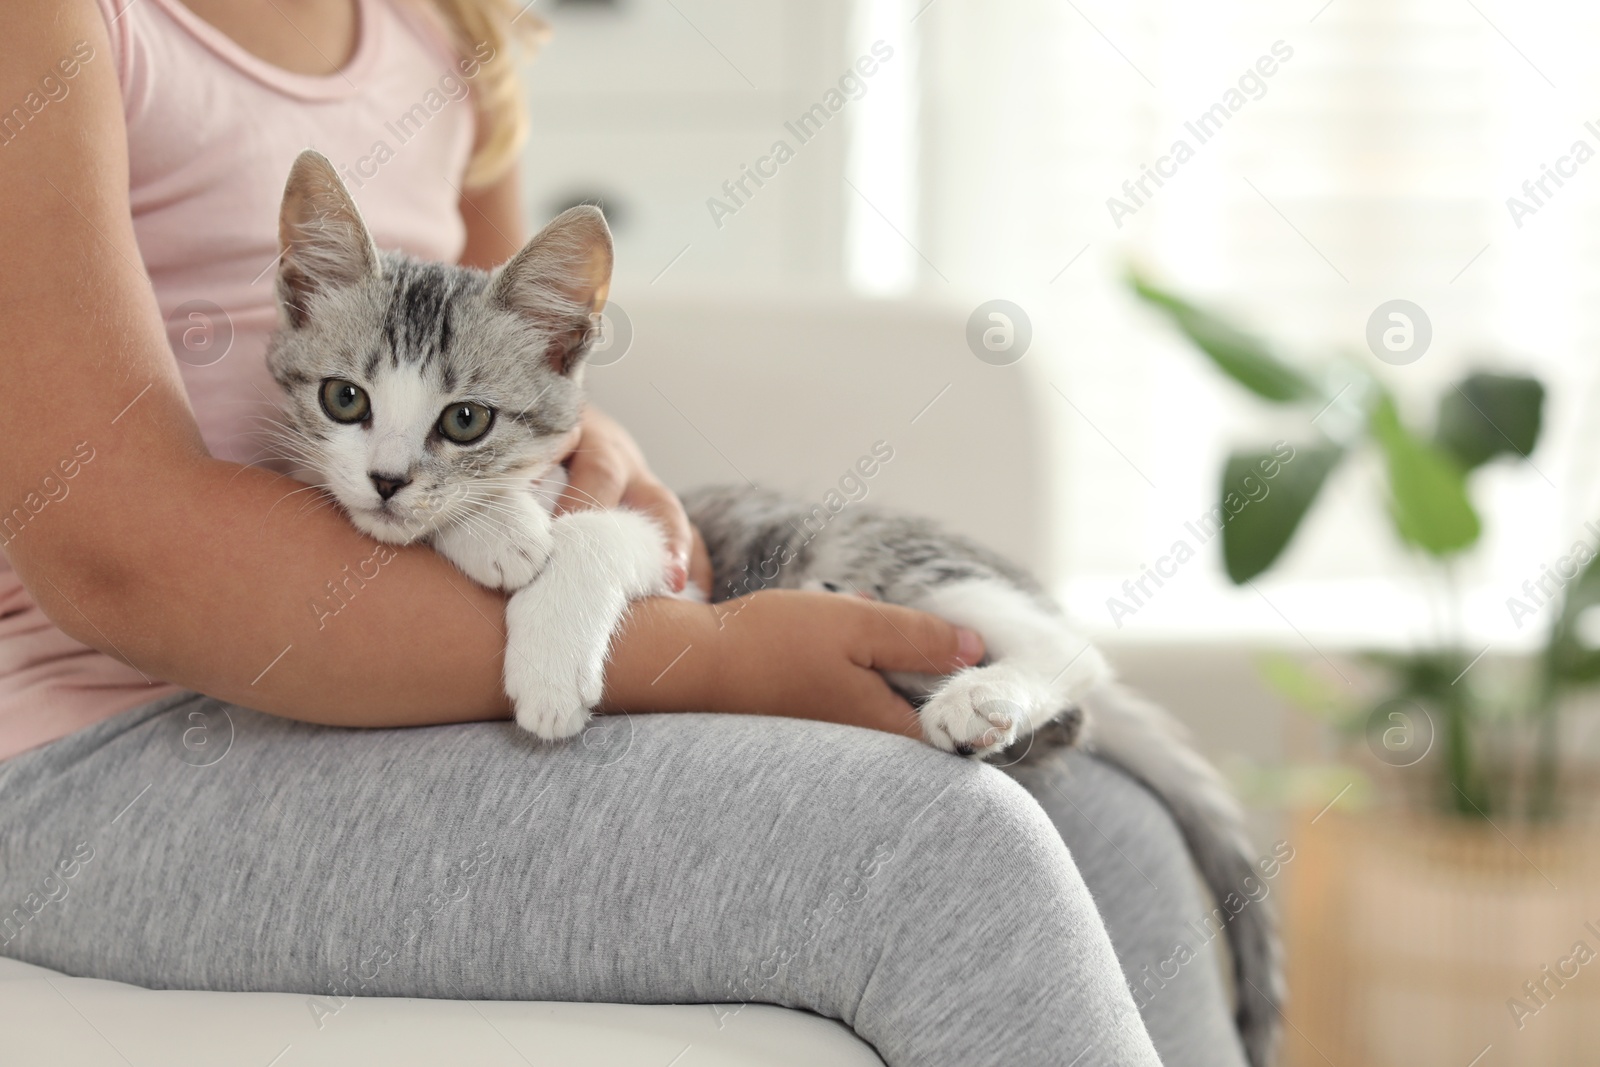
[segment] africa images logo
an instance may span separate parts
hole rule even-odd
[[[779,174],[780,168],[795,158],[798,146],[803,146],[820,134],[824,126],[851,101],[860,100],[868,92],[868,81],[894,54],[894,48],[881,39],[872,44],[869,55],[862,55],[823,95],[822,99],[803,112],[795,119],[784,123],[785,130],[794,137],[794,145],[786,137],[775,140],[767,153],[754,160],[752,164],[741,164],[739,175],[724,182],[721,187],[722,197],[709,197],[706,202],[711,219],[718,229],[722,228],[727,217],[737,214],[767,182]]]

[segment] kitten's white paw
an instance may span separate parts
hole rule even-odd
[[[513,592],[530,584],[540,573],[548,556],[548,548],[528,543],[519,538],[503,537],[488,541],[479,538],[469,530],[461,529],[443,543],[436,538],[435,545],[460,570],[475,582],[489,588]]]
[[[435,549],[475,582],[486,587],[512,592],[526,587],[542,572],[550,557],[553,544],[549,518],[539,508],[530,494],[508,494],[490,509],[436,531],[431,539]]]
[[[967,668],[951,676],[921,708],[919,712],[925,736],[935,747],[962,755],[986,756],[1002,749],[1032,729],[1032,723],[1037,719],[1041,695],[1037,687],[1026,683],[1015,670],[1004,665]]]
[[[591,711],[576,687],[565,687],[543,683],[534,683],[522,698],[514,696],[515,720],[521,728],[545,741],[558,741],[577,736],[587,726]],[[512,688],[509,668],[506,688]]]
[[[507,608],[508,628],[512,637],[506,651],[504,682],[518,725],[544,740],[553,741],[574,736],[581,732],[602,695],[605,644],[578,633],[550,625],[546,605],[529,601],[540,597],[543,591],[536,586],[514,595]]]
[[[493,566],[500,579],[497,587],[508,592],[526,587],[538,576],[547,558],[538,548],[509,541],[504,549],[493,562]]]

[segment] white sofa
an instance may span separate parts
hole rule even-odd
[[[748,479],[819,501],[880,440],[893,448],[893,459],[865,483],[868,500],[931,514],[1028,562],[1042,561],[1050,485],[1030,359],[1002,369],[981,362],[966,348],[966,310],[863,301],[834,296],[712,297],[619,290],[614,295],[633,323],[633,340],[625,355],[603,354],[588,378],[595,398],[634,432],[660,474],[674,487]],[[882,1061],[839,1023],[799,1011],[749,1004],[733,1014],[709,1007],[359,999],[319,1029],[302,995],[156,991],[63,975],[0,958],[0,1063],[8,1065],[270,1067],[466,1064],[585,1067],[863,1067]]]
[[[1009,367],[980,362],[966,344],[969,307],[868,300],[824,293],[752,294],[659,293],[654,286],[637,286],[612,293],[633,322],[633,345],[619,362],[591,367],[587,381],[594,399],[632,430],[658,473],[675,488],[747,479],[816,502],[875,441],[887,441],[896,456],[870,483],[868,500],[937,518],[1020,561],[1047,570],[1056,565],[1047,527],[1054,508],[1049,413],[1061,404],[1044,379],[1045,353],[1036,349]]]
[[[809,1013],[753,1004],[740,1007],[615,1005],[532,1002],[479,1002],[358,998],[319,1028],[302,994],[151,991],[119,983],[70,977],[12,960],[0,959],[0,1062],[9,1067],[331,1067],[442,1067],[818,1067],[882,1067],[882,1061],[841,1024]]]

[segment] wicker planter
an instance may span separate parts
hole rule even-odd
[[[1302,816],[1293,839],[1297,851],[1285,917],[1289,952],[1291,999],[1283,1062],[1288,1067],[1567,1067],[1600,1062],[1600,835],[1593,827],[1529,831],[1374,812],[1355,816],[1329,811],[1318,819]]]

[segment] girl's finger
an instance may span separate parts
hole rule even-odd
[[[603,509],[614,507],[622,500],[626,485],[624,468],[610,453],[590,447],[580,447],[572,456],[568,471],[568,484],[557,505],[557,512],[595,508]]]
[[[922,740],[923,734],[920,719],[910,703],[892,689],[879,673],[871,671],[863,673],[858,701],[854,706],[860,710],[857,724],[887,732]]]
[[[946,674],[979,663],[984,653],[983,641],[976,632],[956,626],[934,615],[895,605],[872,601],[862,606],[867,618],[865,647],[862,651],[868,659],[867,665],[879,670],[904,671],[935,674]]]
[[[624,492],[621,502],[654,518],[666,533],[669,551],[672,557],[671,587],[675,592],[683,589],[688,579],[690,550],[693,539],[692,527],[678,497],[668,488],[654,479],[636,479]]]

